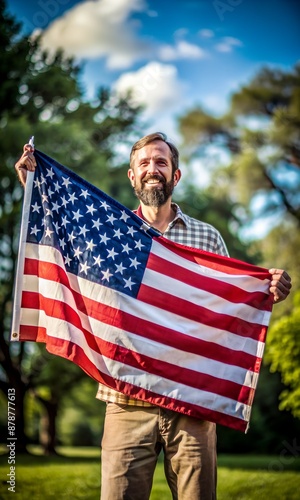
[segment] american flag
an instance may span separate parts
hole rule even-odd
[[[270,276],[267,270],[236,260],[177,244],[163,237],[134,213],[54,160],[36,150],[37,167],[34,174],[29,174],[26,186],[22,219],[19,256],[15,290],[13,322],[11,340],[44,342],[49,352],[66,358],[77,364],[92,378],[127,395],[176,411],[245,431],[248,427],[253,399],[256,388],[272,306],[272,297],[269,293]]]

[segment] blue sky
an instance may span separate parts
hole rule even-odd
[[[218,114],[225,112],[231,94],[250,79],[264,65],[291,69],[299,59],[299,0],[275,0],[271,2],[254,0],[175,0],[171,1],[153,0],[98,0],[86,1],[64,0],[8,0],[8,8],[23,24],[23,30],[29,34],[36,30],[42,30],[44,46],[51,50],[60,46],[69,54],[73,55],[84,64],[82,83],[88,98],[92,98],[100,85],[108,85],[121,93],[133,87],[133,100],[147,106],[145,116],[149,123],[149,128],[164,130],[171,136],[176,136],[176,116],[196,105],[200,105],[209,111]]]

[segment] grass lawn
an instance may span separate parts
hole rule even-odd
[[[0,458],[0,499],[5,500],[9,499],[22,500],[46,500],[50,499],[63,500],[77,499],[92,500],[99,500],[100,482],[100,470],[99,449],[93,448],[62,448],[57,450],[62,454],[56,457],[44,457],[40,455],[38,448],[32,448],[33,455],[16,456],[15,494],[7,489],[11,486],[7,483],[9,471],[8,455],[2,454]],[[218,471],[218,500],[298,500],[300,496],[300,457],[260,456],[220,455]],[[164,478],[163,465],[160,460],[156,470],[151,500],[172,500],[169,490]],[[1,447],[0,452],[4,453],[5,448]]]

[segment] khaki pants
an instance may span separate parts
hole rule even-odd
[[[160,450],[163,449],[165,473],[174,500],[216,500],[216,428],[215,424],[197,419],[157,407],[143,407],[108,403],[107,405],[102,444],[102,475],[101,500],[148,500],[151,492],[154,471]]]

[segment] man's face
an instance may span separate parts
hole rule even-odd
[[[144,205],[158,207],[164,204],[171,196],[174,188],[177,184],[180,178],[181,174],[178,168],[173,175],[172,170],[171,152],[168,145],[164,141],[157,140],[136,151],[134,158],[133,168],[128,170],[128,175],[137,197]]]

